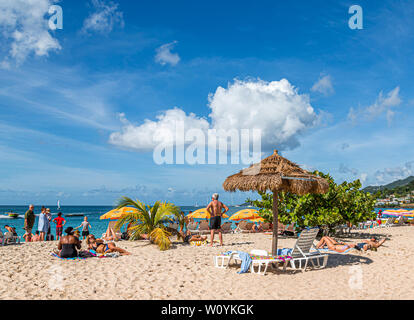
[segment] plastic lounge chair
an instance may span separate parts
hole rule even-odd
[[[243,223],[246,221],[241,221],[235,230],[235,233],[251,233],[253,232],[252,227],[253,227],[253,223]]]
[[[203,223],[203,221],[199,224],[199,228],[198,229],[200,234],[206,234],[210,233],[210,229],[208,223]]]
[[[287,226],[284,231],[284,234],[289,236],[293,236],[297,233],[296,232],[294,224],[291,224]]]
[[[22,237],[18,236],[12,235],[14,234],[10,232],[6,232],[3,236],[3,234],[0,235],[2,235],[1,240],[2,238],[2,244],[3,246],[11,244],[20,244],[21,238]]]
[[[108,224],[108,228],[114,231],[115,234],[117,239],[121,239],[122,234],[119,230],[115,230],[115,226],[117,222],[115,219],[114,221],[110,221]],[[105,235],[104,233],[103,236]]]
[[[403,226],[405,222],[404,221],[404,217],[401,216],[396,224],[395,222],[393,226]]]
[[[283,223],[278,222],[278,234],[280,235],[284,235],[284,233],[286,229],[286,225],[282,224]]]
[[[268,267],[275,268],[274,265],[275,264],[277,270],[277,263],[283,262],[283,271],[285,271],[288,264],[290,260],[290,257],[280,256],[275,257],[271,256],[264,250],[251,250],[250,253],[252,260],[250,267],[250,272],[259,275],[265,275],[268,269]],[[224,269],[228,268],[229,265],[232,259],[237,263],[242,262],[237,252],[234,252],[229,255],[223,255],[215,256],[214,261],[215,267]]]
[[[315,228],[311,229],[306,229],[302,231],[294,246],[290,255],[293,258],[290,260],[290,264],[293,269],[301,269],[302,271],[306,270],[309,260],[315,269],[320,269],[326,267],[328,256],[327,254],[323,254],[318,250],[314,246],[314,242],[317,235],[319,231],[319,228]],[[320,259],[323,259],[322,264],[320,263]],[[296,262],[298,262],[298,268],[296,266]],[[310,250],[313,249],[313,251]]]
[[[187,230],[190,231],[191,234],[200,234],[200,230],[198,228],[198,224],[194,222],[192,222],[187,225]]]
[[[394,223],[392,222],[396,219],[394,218],[388,218],[384,224],[381,224],[381,225],[382,228],[387,227],[391,227]]]
[[[229,222],[225,222],[227,223],[224,223],[221,227],[223,233],[233,233],[233,231],[231,227],[231,223]]]

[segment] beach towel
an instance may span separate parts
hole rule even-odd
[[[252,260],[250,256],[251,255],[247,253],[242,251],[237,251],[237,253],[242,262],[241,263],[241,269],[238,273],[237,271],[238,274],[247,273],[249,270]]]
[[[51,255],[52,256],[61,260],[73,261],[80,260],[84,260],[86,259],[81,257],[67,258],[63,258],[59,257],[56,253],[52,252]]]
[[[284,248],[282,249],[277,249],[277,255],[280,256],[287,256],[291,254],[292,253],[292,249],[290,248]]]
[[[270,256],[266,256],[254,255],[250,254],[250,256],[253,261],[256,260],[273,260],[276,262],[284,262],[287,260],[291,260],[292,258],[291,256],[287,255]]]
[[[340,254],[345,254],[350,252],[353,248],[350,248],[345,251],[340,253],[341,252],[338,252],[331,250],[327,248],[321,248],[323,249],[318,249],[319,252],[323,253]],[[310,251],[313,252],[317,252],[315,251]]]

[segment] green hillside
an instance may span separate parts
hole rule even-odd
[[[381,197],[385,197],[389,195],[394,194],[398,197],[407,195],[408,194],[412,191],[414,191],[414,176],[411,176],[405,179],[399,180],[398,180],[386,185],[380,186],[369,186],[363,189],[365,192],[374,193],[379,193],[380,198]]]

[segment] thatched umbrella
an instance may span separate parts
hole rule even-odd
[[[269,190],[273,192],[273,228],[272,255],[277,255],[278,217],[278,192],[283,191],[302,195],[310,193],[326,193],[329,188],[328,182],[323,178],[313,175],[300,167],[296,164],[280,156],[276,149],[272,155],[264,159],[259,164],[254,164],[234,175],[228,177],[223,184],[224,190],[234,192],[237,190],[244,191],[258,191],[265,192]]]

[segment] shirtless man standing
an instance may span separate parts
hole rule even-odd
[[[221,220],[222,214],[226,213],[229,209],[228,207],[218,200],[219,196],[216,192],[212,197],[212,201],[210,203],[207,207],[207,211],[208,211],[211,217],[210,220],[210,225],[211,241],[210,246],[213,246],[214,236],[215,231],[218,230],[219,234],[220,246],[224,245],[223,244],[221,225]]]

